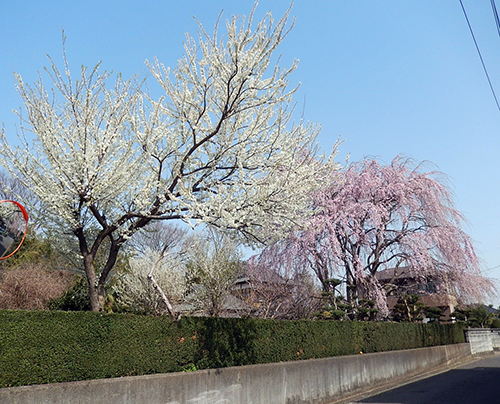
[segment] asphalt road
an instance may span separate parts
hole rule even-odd
[[[393,404],[500,404],[500,355],[497,355],[486,357],[468,364],[428,378],[424,379],[357,401],[351,403]]]

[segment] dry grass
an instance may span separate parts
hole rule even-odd
[[[57,271],[45,269],[43,264],[27,264],[18,266],[14,269],[8,270],[3,270],[0,274],[0,309],[13,309],[42,310],[47,309],[47,305],[50,300],[60,296],[72,283],[73,277],[68,271]]]

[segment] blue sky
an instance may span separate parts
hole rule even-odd
[[[500,151],[500,113],[495,103],[458,0],[441,1],[431,0],[296,0],[291,14],[296,17],[295,27],[278,51],[282,56],[282,65],[289,66],[295,58],[300,60],[299,67],[291,77],[292,83],[302,83],[296,96],[297,106],[307,120],[320,123],[323,128],[319,140],[321,147],[328,153],[338,136],[345,140],[340,149],[339,161],[349,154],[352,162],[367,156],[376,156],[389,163],[400,152],[419,161],[428,160],[449,177],[458,209],[468,218],[469,225],[466,229],[473,239],[488,276],[500,279],[500,165],[497,159]],[[48,64],[46,53],[61,61],[61,30],[65,29],[70,66],[75,70],[81,65],[93,66],[100,60],[105,69],[120,72],[126,77],[146,73],[145,60],[156,56],[166,65],[174,67],[183,53],[182,46],[185,32],[196,34],[197,26],[194,15],[209,32],[223,9],[223,18],[236,14],[249,14],[254,0],[170,1],[93,0],[71,1],[0,0],[0,120],[13,141],[18,120],[11,111],[22,104],[15,90],[14,71],[20,73],[26,82],[35,82],[39,70]],[[489,0],[463,0],[493,85],[500,97],[500,39]],[[278,19],[290,5],[289,1],[261,0],[257,12],[258,17],[271,10]]]

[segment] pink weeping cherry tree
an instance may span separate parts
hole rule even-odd
[[[481,273],[480,262],[470,238],[463,229],[464,217],[455,207],[450,191],[444,183],[440,173],[424,171],[422,165],[415,165],[411,160],[398,156],[387,166],[374,159],[368,159],[352,164],[339,175],[334,183],[312,195],[315,212],[305,226],[293,232],[285,239],[268,247],[257,257],[252,258],[253,264],[274,268],[289,277],[291,272],[312,273],[322,285],[323,291],[329,292],[335,278],[344,282],[346,298],[351,305],[356,306],[361,298],[374,300],[381,316],[386,316],[388,312],[386,292],[375,274],[386,269],[393,269],[395,276],[402,271],[409,271],[413,278],[437,280],[436,284],[446,288],[460,300],[465,302],[480,301],[494,292],[494,284]]]

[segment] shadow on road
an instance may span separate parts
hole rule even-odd
[[[402,386],[393,390],[382,393],[356,402],[356,403],[419,404],[500,404],[500,368],[492,367],[475,367],[468,369],[456,369],[425,379]]]

